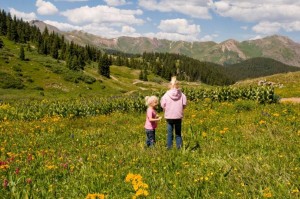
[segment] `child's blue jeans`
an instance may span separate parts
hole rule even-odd
[[[149,146],[154,146],[155,142],[155,129],[151,129],[150,131],[150,129],[146,129],[146,144],[149,148]]]
[[[178,149],[182,147],[182,138],[181,133],[182,119],[167,119],[167,147],[168,149],[172,148],[174,136],[173,133],[174,128],[175,130],[175,134],[176,146]]]

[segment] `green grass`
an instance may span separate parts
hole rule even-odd
[[[273,82],[275,87],[275,93],[282,98],[295,97],[300,97],[300,72],[290,72],[292,73],[278,74],[274,75],[265,77],[258,78],[242,81],[237,84],[239,86],[244,86],[257,85],[260,80],[265,80],[269,82]]]
[[[23,89],[6,89],[0,88],[1,100],[13,100],[18,99],[21,97],[27,99],[56,99],[84,97],[99,96],[105,97],[115,95],[120,95],[126,93],[130,93],[143,90],[148,90],[149,88],[144,89],[144,84],[146,88],[149,83],[142,83],[138,86],[134,84],[138,79],[139,75],[139,70],[134,70],[126,67],[112,66],[110,67],[111,73],[111,78],[109,79],[98,74],[97,63],[92,63],[86,67],[83,73],[74,72],[67,69],[64,62],[55,60],[48,56],[43,56],[37,53],[35,48],[33,46],[31,51],[25,51],[25,57],[28,61],[22,61],[18,59],[19,45],[12,42],[3,37],[2,38],[5,47],[0,50],[1,54],[0,59],[0,72],[5,72],[22,81],[25,86]],[[83,74],[94,78],[97,80],[92,84],[88,84],[82,81],[76,83],[65,80],[65,76],[71,77],[80,75]],[[152,89],[158,89],[163,88],[159,83],[151,84]]]
[[[129,198],[136,194],[131,184],[125,181],[126,175],[130,173],[142,175],[142,181],[148,185],[149,198],[264,198],[271,194],[273,198],[299,198],[299,173],[300,137],[299,124],[300,105],[282,104],[260,105],[252,101],[239,101],[232,103],[214,103],[209,100],[199,103],[190,103],[186,110],[182,128],[184,147],[180,150],[166,150],[165,146],[166,134],[166,128],[164,120],[159,123],[157,130],[157,142],[155,148],[145,148],[144,113],[124,113],[116,112],[109,115],[100,115],[92,117],[77,118],[47,117],[39,120],[27,121],[14,121],[4,120],[0,125],[1,162],[0,177],[1,182],[8,181],[8,186],[0,188],[0,195],[6,198],[23,198],[27,195],[33,198],[84,198],[90,193],[102,193],[108,198]],[[13,108],[2,105],[2,109]]]
[[[81,81],[77,83],[65,81],[61,74],[53,73],[52,68],[64,65],[48,57],[42,57],[34,51],[25,53],[29,61],[21,62],[17,59],[18,46],[4,39],[6,49],[1,49],[0,70],[22,79],[26,89],[0,89],[0,118],[4,118],[0,123],[0,194],[2,198],[86,198],[89,194],[100,193],[111,199],[131,198],[137,193],[130,182],[125,182],[128,174],[142,175],[142,183],[148,184],[148,188],[144,188],[149,194],[147,198],[175,199],[188,198],[277,198],[292,199],[300,197],[300,147],[300,104],[258,104],[253,101],[213,102],[209,99],[195,102],[189,102],[184,117],[182,130],[184,146],[181,150],[166,150],[166,125],[164,119],[157,125],[157,142],[155,148],[145,148],[145,134],[144,129],[145,113],[131,112],[115,112],[105,115],[96,114],[92,116],[80,117],[59,115],[39,117],[37,112],[31,114],[31,120],[4,117],[7,110],[21,118],[27,105],[21,99],[41,99],[41,106],[53,105],[53,99],[57,100],[55,108],[62,109],[63,100],[76,100],[75,106],[87,105],[83,99],[105,97],[136,92],[147,94],[150,90],[166,88],[165,82],[151,74],[150,78],[153,82],[137,82],[139,71],[123,67],[111,66],[112,79],[108,79],[98,75],[96,63],[88,65],[84,73],[97,79],[94,84],[87,84]],[[267,81],[284,84],[282,88],[276,87],[274,92],[282,97],[299,96],[299,72],[266,77]],[[212,88],[198,83],[181,82],[183,87]],[[257,79],[242,82],[238,86],[257,85]],[[75,110],[80,107],[71,107]]]

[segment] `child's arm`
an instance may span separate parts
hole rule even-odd
[[[158,117],[156,118],[149,118],[149,121],[152,121],[150,122],[155,121],[159,121],[163,118],[162,117]]]

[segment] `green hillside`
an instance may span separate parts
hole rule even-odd
[[[89,63],[82,72],[67,69],[65,62],[54,59],[49,56],[40,55],[36,50],[35,46],[31,46],[31,51],[25,49],[25,61],[21,61],[19,57],[20,49],[20,44],[17,44],[6,39],[6,37],[0,37],[4,44],[4,47],[0,51],[0,88],[0,99],[36,98],[61,98],[68,97],[75,98],[81,96],[81,97],[98,96],[106,96],[123,94],[152,89],[161,88],[161,84],[157,83],[142,82],[138,80],[139,74],[139,70],[131,69],[127,67],[115,66],[110,66],[111,78],[106,78],[98,74],[98,70],[97,63]],[[158,82],[163,81],[161,78],[149,75],[150,80],[154,79]],[[90,79],[96,82],[91,83]]]
[[[296,72],[283,73],[267,76],[256,78],[244,80],[238,82],[233,86],[238,86],[236,87],[243,86],[241,87],[248,86],[254,86],[258,85],[258,82],[263,80],[264,81],[272,83],[275,87],[275,93],[279,96],[284,98],[285,97],[300,97],[300,71]]]
[[[258,58],[254,58],[243,61],[240,63],[230,65],[226,67],[226,73],[232,78],[236,81],[261,77],[267,76],[275,74],[291,72],[300,71],[300,67],[290,66],[282,63],[273,59],[269,58],[257,57]]]
[[[122,66],[110,66],[111,78],[104,77],[98,74],[98,70],[97,63],[93,62],[89,63],[82,72],[70,70],[66,67],[64,61],[58,61],[48,56],[42,55],[37,52],[36,48],[32,45],[29,51],[25,46],[25,61],[21,61],[19,57],[20,49],[20,45],[8,40],[6,37],[0,37],[4,45],[0,50],[0,100],[31,99],[48,99],[88,97],[104,97],[135,93],[136,92],[147,92],[157,90],[166,89],[167,85],[165,80],[158,76],[150,73],[147,82],[139,80],[140,70],[130,68]],[[252,84],[256,85],[259,80],[264,79],[275,82],[277,84],[283,84],[284,86],[275,88],[278,95],[285,97],[300,96],[299,85],[299,73],[285,73],[276,75],[274,79],[273,76],[264,76],[257,79],[241,81],[235,85]],[[186,82],[182,81],[182,87],[194,87],[213,88],[203,83],[191,82]]]

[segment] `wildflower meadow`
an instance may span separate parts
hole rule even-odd
[[[184,145],[182,149],[166,150],[166,124],[164,120],[160,121],[156,130],[157,142],[153,148],[145,148],[145,134],[144,130],[145,110],[142,98],[126,103],[119,100],[117,104],[107,103],[114,100],[82,100],[72,101],[0,102],[0,179],[1,183],[0,194],[1,198],[75,198],[88,199],[97,198],[102,199],[139,198],[167,199],[198,198],[270,198],[295,199],[300,197],[300,105],[288,103],[263,103],[259,100],[237,98],[233,100],[215,98],[204,95],[201,99],[193,92],[193,99],[189,93],[190,99],[184,114],[182,132]],[[159,116],[164,114],[159,110]]]

